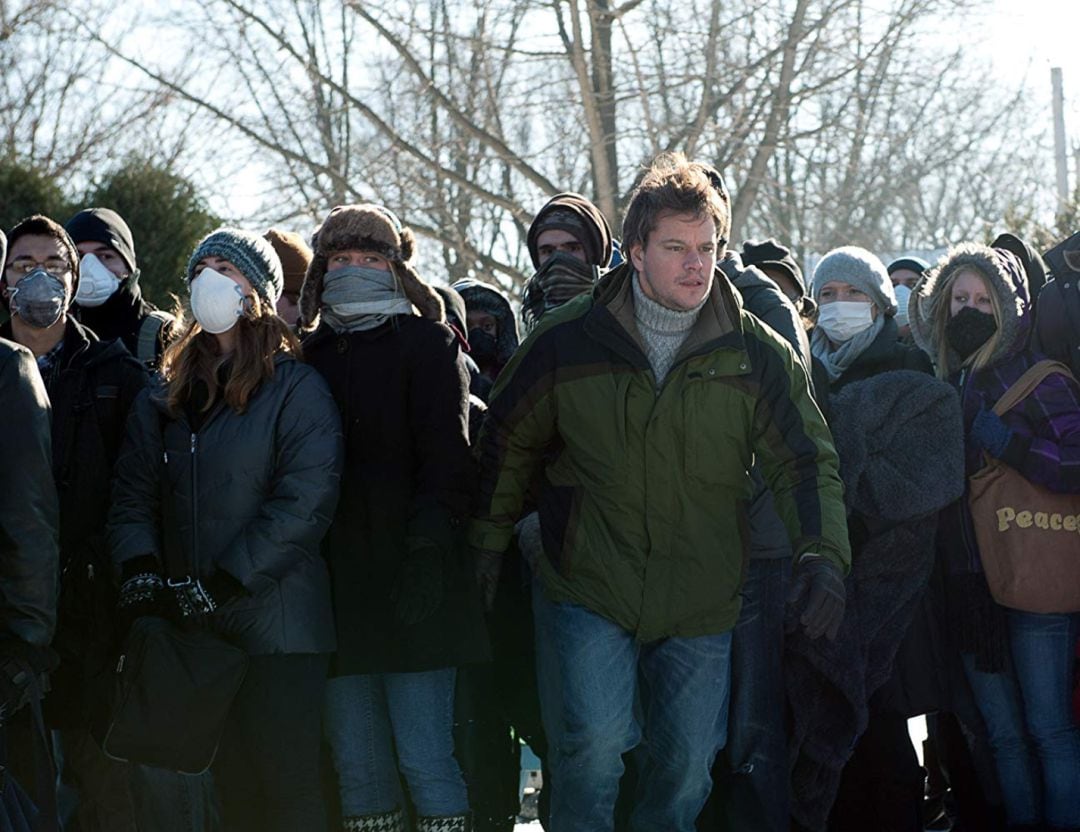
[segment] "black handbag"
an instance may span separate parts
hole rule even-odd
[[[146,617],[134,621],[116,666],[115,690],[108,722],[99,738],[103,751],[112,758],[190,774],[201,774],[211,766],[233,701],[243,681],[249,661],[246,652],[205,629],[179,627],[162,618]],[[163,533],[162,548],[163,563],[170,588],[191,580],[188,563],[175,540]],[[160,480],[163,529],[176,526],[172,521],[174,507],[163,460]],[[165,418],[159,422],[164,437]]]
[[[203,630],[184,630],[161,618],[147,617],[135,620],[116,668],[116,695],[101,747],[109,757],[190,774],[204,773],[212,764],[230,708],[243,680],[248,662],[246,652]]]

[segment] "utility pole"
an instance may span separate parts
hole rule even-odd
[[[1067,160],[1066,138],[1064,116],[1063,72],[1059,66],[1051,69],[1055,159],[1058,202],[1058,212],[1063,211],[1069,200],[1069,190]]]

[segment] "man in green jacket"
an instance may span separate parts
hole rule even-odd
[[[791,602],[809,636],[835,635],[844,607],[843,577],[850,559],[837,459],[827,427],[809,392],[807,376],[788,344],[745,311],[726,278],[714,269],[730,228],[729,200],[716,171],[676,154],[657,158],[632,197],[623,226],[623,248],[630,260],[604,277],[595,290],[547,314],[499,376],[480,443],[481,494],[468,537],[477,554],[477,577],[489,601],[527,489],[536,473],[544,555],[538,564],[545,596],[535,610],[538,638],[551,638],[555,665],[537,671],[558,674],[562,702],[543,704],[554,769],[551,824],[561,832],[611,829],[624,753],[638,747],[640,780],[630,822],[634,829],[691,830],[711,787],[710,766],[726,738],[731,632],[737,619],[748,544],[747,505],[754,489],[748,472],[758,460],[793,545],[796,561]]]

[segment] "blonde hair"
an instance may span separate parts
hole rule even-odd
[[[252,293],[250,307],[235,325],[235,351],[225,356],[219,352],[217,338],[203,330],[194,317],[184,327],[183,310],[178,308],[175,331],[182,331],[178,338],[166,348],[161,361],[160,370],[168,385],[167,407],[174,414],[179,413],[191,398],[197,382],[203,382],[210,393],[201,412],[208,412],[220,397],[237,413],[243,413],[251,397],[263,381],[273,377],[275,356],[280,352],[287,352],[300,359],[302,354],[299,340],[286,323],[276,315],[273,308],[260,299],[258,293]],[[227,380],[221,385],[218,376],[219,370],[230,359],[231,364]]]
[[[1003,317],[1001,301],[989,276],[974,265],[964,264],[945,275],[935,288],[935,292],[930,311],[932,330],[937,336],[935,364],[939,378],[945,379],[956,369],[969,368],[974,371],[981,370],[990,364],[998,349],[1002,336],[1001,330]],[[997,328],[992,336],[977,350],[962,361],[958,368],[949,368],[949,346],[945,333],[948,322],[951,318],[951,301],[952,287],[960,275],[968,272],[975,274],[984,284],[991,301],[992,312]]]

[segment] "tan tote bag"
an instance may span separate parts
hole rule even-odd
[[[1080,495],[1054,493],[1025,479],[1022,475],[999,460],[984,455],[987,464],[969,479],[969,504],[982,564],[993,598],[1002,606],[1035,613],[1064,613],[1080,611]],[[1069,367],[1046,359],[1036,364],[1009,388],[993,408],[995,414],[1002,416],[1030,395],[1045,378],[1056,373],[1072,377]]]

